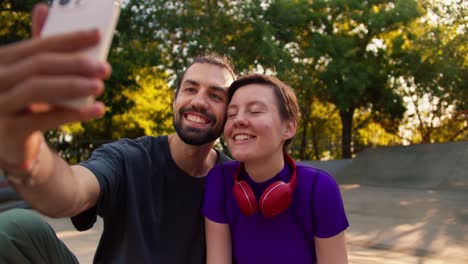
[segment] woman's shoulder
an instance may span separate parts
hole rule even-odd
[[[316,201],[322,202],[327,200],[327,203],[331,201],[341,201],[341,197],[339,185],[333,176],[327,172],[318,168],[313,167],[309,165],[297,165],[297,175],[298,179],[297,190],[299,190],[299,193],[304,195],[309,194],[316,198]]]
[[[320,184],[324,184],[329,185],[327,184],[337,185],[337,183],[334,177],[326,171],[312,166],[300,163],[296,163],[297,172],[297,176],[299,181],[314,182],[320,182]]]

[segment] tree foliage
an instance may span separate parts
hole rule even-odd
[[[106,93],[100,98],[108,107],[104,118],[84,123],[71,124],[59,130],[47,132],[47,136],[64,157],[75,162],[86,157],[97,145],[120,138],[167,133],[172,131],[171,103],[174,84],[178,74],[184,71],[189,59],[205,51],[212,51],[232,57],[239,73],[259,72],[276,75],[295,89],[300,105],[301,116],[298,133],[292,147],[292,154],[299,159],[325,159],[351,156],[366,146],[458,140],[468,140],[467,111],[468,107],[467,70],[466,4],[460,0],[452,1],[451,6],[436,0],[374,0],[370,1],[348,0],[249,0],[239,1],[217,0],[192,0],[188,1],[166,0],[128,0],[123,7],[109,56],[109,61],[113,67],[112,76],[106,82]],[[29,37],[29,13],[36,1],[17,1],[5,0],[0,3],[0,45]]]
[[[24,1],[6,0],[2,0],[0,3],[0,45],[11,43],[17,41],[22,40],[30,36],[30,12],[35,3],[39,1],[30,0]]]
[[[468,140],[468,128],[466,111],[468,107],[468,55],[468,39],[466,35],[467,23],[465,15],[468,10],[468,6],[464,5],[459,1],[454,6],[435,1],[422,1],[427,11],[426,16],[414,22],[407,30],[405,39],[400,39],[402,48],[394,53],[398,55],[398,69],[401,73],[399,81],[400,92],[410,108],[405,115],[405,125],[401,128],[407,136],[406,140],[413,143],[422,143],[443,142],[457,140]]]

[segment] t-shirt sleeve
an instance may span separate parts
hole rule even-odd
[[[85,230],[91,228],[96,220],[96,216],[97,214],[103,217],[113,211],[112,208],[116,203],[115,199],[122,196],[120,195],[123,184],[124,165],[122,152],[123,153],[125,146],[125,142],[121,140],[113,143],[103,145],[94,151],[89,160],[80,163],[79,165],[88,168],[96,177],[99,183],[100,189],[99,197],[96,206],[93,207],[81,213],[76,216],[72,217],[72,222],[78,230]]]
[[[338,185],[331,175],[321,172],[318,179],[317,178],[314,194],[314,212],[316,224],[316,229],[315,236],[319,238],[327,238],[335,236],[347,228],[349,225],[346,215],[340,191]]]
[[[224,176],[222,172],[222,165],[218,165],[211,169],[207,176],[206,183],[204,200],[202,208],[202,214],[212,221],[220,223],[228,223],[228,219],[226,213],[226,189]]]

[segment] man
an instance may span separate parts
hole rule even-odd
[[[53,101],[98,95],[103,92],[103,79],[110,75],[110,66],[68,52],[81,50],[97,43],[99,35],[93,31],[74,33],[46,39],[36,39],[0,48],[0,166],[20,195],[34,208],[44,214],[54,217],[71,217],[75,226],[80,230],[88,229],[93,225],[97,214],[103,217],[104,229],[94,261],[100,263],[205,263],[204,225],[200,210],[204,189],[204,177],[214,165],[229,158],[213,149],[214,142],[222,132],[227,104],[227,88],[234,79],[235,75],[230,64],[225,58],[217,56],[207,56],[196,58],[179,80],[173,105],[175,133],[167,136],[145,137],[133,140],[125,139],[103,146],[94,152],[89,160],[75,166],[70,166],[46,145],[41,130],[53,128],[67,122],[85,120],[102,116],[104,107],[98,102],[77,110],[69,110],[53,107]],[[55,236],[48,225],[24,211],[8,211],[0,216],[0,262],[31,263],[76,263],[76,258]],[[37,33],[47,13],[47,6],[39,5],[33,13],[33,33]]]

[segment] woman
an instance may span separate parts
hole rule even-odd
[[[227,120],[224,130],[224,135],[231,154],[238,161],[228,162],[213,168],[207,176],[205,199],[202,210],[206,218],[207,258],[208,264],[220,264],[236,262],[240,264],[277,263],[320,263],[347,263],[347,255],[344,232],[348,225],[339,189],[335,181],[327,173],[305,165],[297,164],[287,155],[288,147],[296,132],[299,114],[297,100],[292,89],[276,78],[258,74],[241,77],[228,88],[230,101],[227,112]]]

